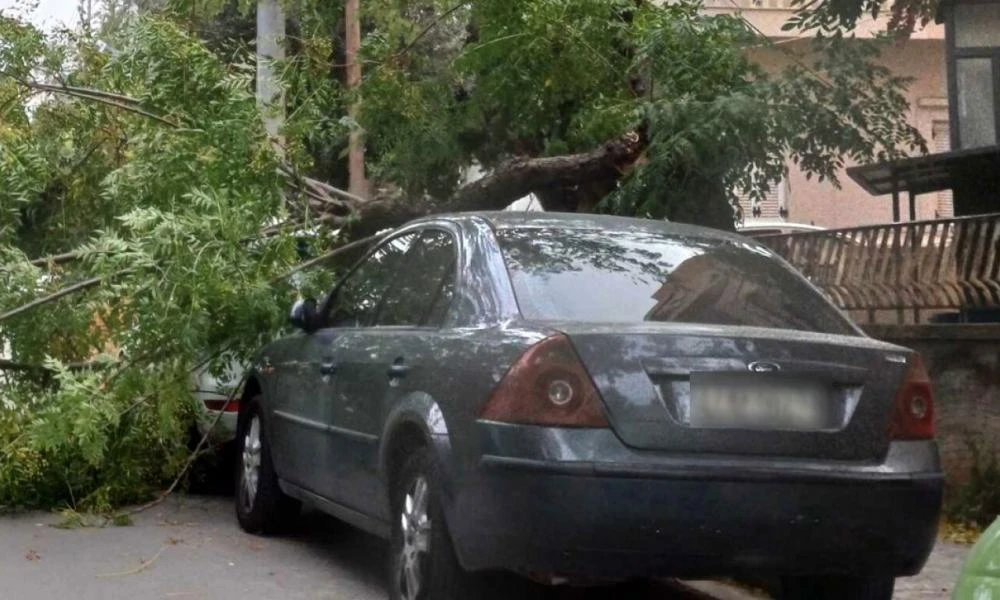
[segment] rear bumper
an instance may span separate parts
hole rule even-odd
[[[202,436],[209,432],[209,441],[214,444],[224,444],[233,441],[236,436],[238,417],[238,413],[232,412],[223,412],[219,418],[219,411],[206,409],[199,401],[199,413],[197,421],[197,425],[198,433]],[[216,424],[216,418],[220,419]]]
[[[939,471],[896,473],[887,471],[853,472],[723,465],[706,466],[604,463],[588,461],[537,461],[508,456],[484,455],[476,472],[456,495],[449,522],[461,561],[469,569],[502,569],[559,576],[616,579],[638,576],[693,576],[795,574],[904,575],[919,572],[933,547],[940,509],[943,477]]]

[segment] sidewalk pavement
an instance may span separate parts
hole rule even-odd
[[[895,589],[894,600],[947,600],[950,596],[962,564],[971,546],[938,540],[928,562],[917,576],[897,579]],[[695,581],[684,583],[694,589],[719,600],[760,600],[766,596],[757,595],[738,587],[714,581]]]

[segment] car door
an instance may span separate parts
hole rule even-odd
[[[385,293],[393,284],[404,259],[418,233],[409,232],[392,237],[381,244],[362,260],[333,291],[320,312],[321,328],[312,335],[313,342],[309,348],[310,371],[319,381],[312,396],[323,416],[322,428],[324,433],[323,446],[315,450],[311,460],[317,466],[309,475],[309,489],[329,500],[343,504],[366,457],[356,449],[366,440],[359,433],[339,426],[337,415],[353,411],[352,407],[342,405],[352,397],[341,392],[345,382],[349,385],[355,376],[352,364],[345,362],[342,350],[357,332],[366,330],[373,324]]]
[[[338,366],[335,357],[335,348],[341,334],[373,320],[381,298],[415,235],[407,234],[389,240],[372,251],[337,285],[320,312],[321,328],[311,333],[300,333],[287,337],[272,345],[263,360],[273,366],[275,381],[273,397],[268,399],[272,417],[270,434],[278,473],[285,481],[337,502],[335,482],[348,466],[337,453],[338,460],[331,460],[330,445],[334,440],[329,429],[335,409]]]
[[[273,384],[266,404],[270,414],[268,435],[276,470],[283,480],[311,491],[316,491],[310,481],[310,474],[321,466],[315,461],[327,443],[325,429],[331,408],[328,403],[318,401],[324,385],[312,366],[312,357],[320,340],[314,335],[299,332],[271,343],[261,360],[263,369],[272,371]]]
[[[342,438],[340,449],[351,464],[361,466],[350,473],[343,490],[348,505],[381,517],[371,511],[387,503],[372,501],[383,493],[378,478],[378,444],[388,409],[386,399],[408,388],[408,383],[414,370],[432,368],[427,362],[428,356],[421,350],[442,324],[453,296],[457,255],[455,237],[444,229],[428,228],[423,231],[410,249],[392,285],[381,302],[373,327],[361,328],[347,333],[338,341],[337,356],[343,368],[338,380],[337,395],[331,426]]]

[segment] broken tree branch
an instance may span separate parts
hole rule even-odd
[[[499,167],[492,173],[478,180],[465,185],[445,204],[448,209],[465,211],[498,209],[541,188],[553,186],[573,186],[603,179],[617,180],[630,168],[646,146],[645,135],[641,132],[630,132],[589,152],[560,156],[513,160]]]
[[[489,175],[460,187],[450,199],[442,201],[429,198],[396,197],[388,198],[374,198],[356,206],[352,222],[348,225],[350,234],[355,237],[367,236],[384,229],[395,227],[412,219],[437,213],[488,210],[499,210],[533,192],[560,187],[571,188],[597,182],[617,182],[633,168],[647,146],[648,141],[644,131],[640,129],[618,137],[589,152],[561,156],[515,159],[499,166]]]

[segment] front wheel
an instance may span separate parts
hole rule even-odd
[[[887,600],[892,600],[894,586],[894,578],[888,577],[864,578],[842,577],[796,577],[786,579],[783,584],[783,600]]]
[[[286,529],[300,510],[300,504],[281,491],[271,457],[269,441],[263,427],[258,401],[256,397],[240,420],[237,436],[237,468],[236,513],[240,526],[249,533],[275,533]]]

